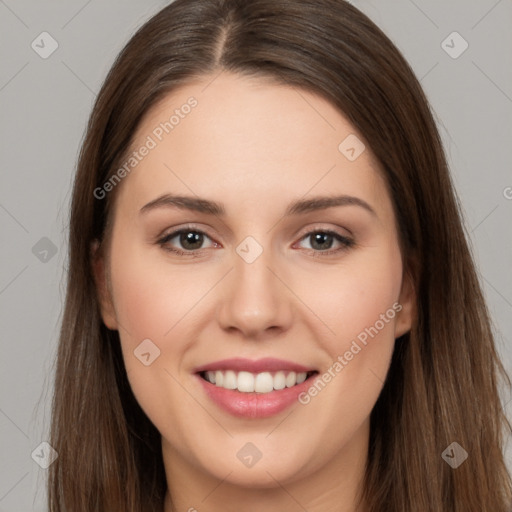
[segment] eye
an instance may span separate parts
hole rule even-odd
[[[209,236],[201,230],[190,227],[185,227],[165,235],[156,242],[165,250],[180,256],[191,257],[199,257],[203,255],[203,245],[206,239],[211,240]],[[315,257],[325,257],[346,250],[356,244],[354,240],[331,230],[315,230],[308,233],[300,239],[300,241],[309,240],[310,244],[308,251]],[[219,244],[213,241],[210,247],[219,247]],[[337,243],[340,247],[332,249],[332,245]],[[181,248],[175,248],[177,243]]]
[[[202,254],[199,250],[204,249],[203,245],[205,238],[210,239],[208,235],[202,231],[194,228],[183,228],[168,234],[159,239],[157,242],[163,249],[181,256],[188,256],[197,257]],[[179,249],[173,247],[178,242],[184,250]],[[214,242],[212,246],[219,246]],[[172,242],[175,238],[176,242]]]
[[[315,230],[306,234],[301,240],[310,240],[310,251],[312,251],[312,255],[316,257],[322,257],[341,252],[355,245],[355,241],[352,239],[331,230]],[[337,242],[339,244],[339,248],[332,249],[332,245]]]

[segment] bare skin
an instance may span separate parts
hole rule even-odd
[[[164,512],[178,511],[319,512],[364,512],[364,504],[354,502],[364,473],[369,439],[369,416],[382,388],[396,339],[410,329],[416,297],[403,269],[392,202],[369,146],[352,162],[337,147],[351,133],[364,140],[342,114],[323,98],[294,88],[223,72],[177,89],[147,113],[138,129],[133,147],[138,149],[150,135],[158,142],[119,186],[112,234],[105,259],[98,258],[95,267],[104,323],[119,331],[128,378],[138,402],[161,433],[168,489]],[[284,359],[318,369],[320,376],[331,368],[331,380],[305,404],[298,402],[270,418],[240,418],[228,413],[208,398],[193,369],[200,365],[232,357]],[[225,216],[167,206],[140,209],[163,194],[184,195],[223,203]],[[297,200],[345,195],[359,198],[370,206],[374,213],[356,203],[285,216],[288,205]],[[154,137],[154,129],[193,95],[198,104],[160,141]],[[159,349],[161,354],[147,367],[134,354],[134,350],[147,338]],[[157,241],[182,227],[205,235],[193,246],[182,245],[179,234],[160,245]],[[250,235],[263,252],[249,264],[235,249]],[[262,453],[260,461],[248,468],[236,455],[248,441]],[[366,327],[383,325],[349,361],[345,355]],[[312,233],[328,230],[354,242],[347,247],[334,236],[316,243]],[[340,355],[346,363],[341,371],[332,370]],[[177,255],[168,249],[184,250],[188,255]]]

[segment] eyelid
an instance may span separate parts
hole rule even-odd
[[[355,235],[347,228],[339,226],[334,227],[326,227],[325,224],[320,223],[316,223],[300,230],[292,237],[302,239],[303,237],[316,231],[329,232],[349,239]],[[209,233],[209,229],[192,223],[190,223],[179,227],[167,228],[155,237],[158,240],[171,234],[175,235],[185,230],[195,231],[206,235],[210,238],[214,237]],[[347,235],[338,232],[338,230],[343,230],[348,233]]]
[[[309,226],[300,231],[303,234],[293,236],[298,238],[294,245],[301,242],[308,237],[316,233],[322,233],[331,235],[343,246],[333,249],[328,249],[323,251],[311,249],[303,249],[314,256],[321,257],[327,257],[332,254],[337,254],[356,245],[355,241],[352,234],[348,229],[344,228],[350,235],[341,234],[338,230],[343,228],[338,227],[337,229],[316,224],[318,225]],[[166,234],[164,229],[163,233],[156,238],[156,243],[169,252],[190,257],[198,257],[202,256],[204,251],[210,247],[194,250],[174,249],[170,249],[165,246],[169,241],[184,232],[195,232],[203,235],[211,240],[215,247],[222,246],[209,235],[208,231],[192,224],[188,224],[180,227],[173,228]]]
[[[209,235],[208,230],[201,227],[196,226],[192,224],[188,224],[183,226],[164,230],[161,234],[157,235],[156,239],[156,243],[163,245],[166,243],[165,240],[170,240],[178,236],[184,232],[193,232],[198,233],[203,235],[207,238],[211,240],[214,245],[220,246],[221,244],[213,240],[213,237]],[[194,253],[198,254],[206,248],[202,248],[194,251],[182,251],[190,254]]]
[[[171,228],[167,228],[160,232],[155,238],[157,241],[170,235],[174,235],[175,236],[181,232],[186,231],[192,231],[204,234],[211,238],[213,237],[209,233],[209,229],[202,226],[191,224],[184,224],[186,225]]]
[[[315,223],[298,231],[294,237],[298,237],[301,239],[305,236],[312,233],[317,231],[333,233],[345,238],[353,238],[354,236],[353,232],[347,228],[340,226],[330,227],[332,226],[326,226],[326,223]],[[342,234],[344,230],[348,234]]]

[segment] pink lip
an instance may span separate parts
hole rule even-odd
[[[242,358],[232,358],[197,367],[194,371],[196,377],[199,381],[208,397],[216,404],[225,411],[236,417],[254,419],[270,417],[283,411],[298,401],[298,395],[310,387],[315,376],[310,377],[300,384],[280,390],[275,390],[268,393],[259,393],[255,392],[249,393],[217,387],[201,377],[200,373],[208,371],[222,370],[247,371],[253,373],[284,371],[309,372],[316,370],[288,361],[271,358],[260,359],[255,361]]]
[[[308,389],[312,384],[314,377],[310,377],[302,383],[292,387],[274,391],[267,393],[251,393],[241,392],[218,387],[202,378],[198,373],[196,375],[208,397],[225,411],[237,417],[254,419],[265,418],[275,415],[283,411],[294,403],[298,403],[298,395]]]
[[[257,360],[253,360],[242,358],[232,358],[218,361],[201,366],[193,369],[194,373],[209,371],[223,370],[246,371],[251,373],[274,372],[281,370],[285,371],[306,372],[315,371],[315,368],[309,368],[299,364],[281,359],[269,358],[265,358]]]

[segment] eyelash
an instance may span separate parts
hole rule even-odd
[[[336,249],[330,249],[322,251],[311,249],[307,250],[310,255],[314,257],[326,257],[343,252],[351,248],[355,245],[355,241],[336,232],[328,229],[317,229],[307,233],[299,240],[301,241],[315,234],[322,234],[331,235],[343,245]],[[157,244],[167,251],[175,254],[179,256],[195,258],[200,257],[204,254],[201,249],[192,251],[192,250],[185,251],[183,250],[171,248],[167,245],[170,240],[183,233],[194,233],[203,235],[210,238],[206,233],[193,227],[185,227],[168,234],[157,240]]]

